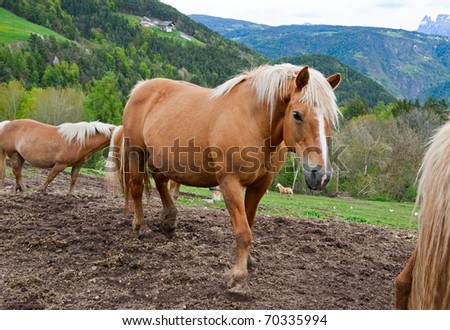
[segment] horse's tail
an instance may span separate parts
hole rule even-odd
[[[417,244],[417,254],[413,272],[413,278],[410,303],[410,309],[450,309],[450,188],[450,120],[438,132],[433,138],[425,154],[421,168],[418,188],[417,203],[422,203],[419,218],[419,234]]]
[[[0,188],[2,188],[4,184],[4,180],[6,167],[6,152],[2,147],[1,138],[0,141]],[[3,121],[1,122],[0,123],[0,137],[2,132],[2,131],[4,128],[10,121]]]
[[[122,179],[121,171],[122,161],[121,147],[123,138],[123,126],[117,126],[114,130],[111,137],[109,149],[105,167],[106,179],[108,190],[114,193],[120,192],[124,194]]]
[[[121,140],[121,145],[119,153],[120,165],[120,169],[119,173],[121,186],[121,189],[124,195],[125,201],[125,207],[127,210],[129,206],[130,186],[130,158],[129,156],[130,152],[129,139],[123,138]],[[144,176],[143,180],[145,192],[148,198],[150,198],[150,190],[151,186],[150,181],[150,174],[147,167],[145,161],[142,169],[144,172]]]

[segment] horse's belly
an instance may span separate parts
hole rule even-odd
[[[29,163],[35,167],[42,168],[50,168],[54,166],[55,162],[55,158],[54,151],[42,147],[38,148],[34,148],[29,146],[17,145],[17,151],[25,161]]]

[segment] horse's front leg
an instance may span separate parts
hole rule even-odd
[[[78,164],[80,165],[73,166],[71,170],[71,179],[70,186],[68,194],[73,196],[76,197],[77,197],[74,193],[73,195],[73,190],[78,176],[79,172],[82,167],[83,164]]]
[[[273,174],[269,173],[265,175],[265,176],[255,183],[247,187],[245,195],[245,210],[247,218],[247,221],[251,230],[253,226],[255,221],[257,208],[261,199],[266,193],[268,189],[273,178]],[[254,264],[254,260],[249,253],[248,265],[249,269]]]
[[[159,173],[154,173],[153,177],[155,180],[156,187],[160,195],[161,201],[163,205],[163,209],[161,213],[161,224],[163,232],[169,237],[173,237],[177,224],[177,210],[173,202],[172,197],[168,188],[168,178],[163,175]]]
[[[15,153],[8,154],[10,159],[13,172],[13,173],[16,179],[16,191],[24,192],[25,188],[22,176],[22,168],[24,163],[24,159],[20,154],[15,152]]]
[[[413,275],[412,275],[415,263],[417,252],[417,248],[416,248],[407,262],[406,266],[404,268],[401,272],[397,277],[395,282],[396,284],[396,309],[400,309],[404,310],[408,309],[408,305],[411,292],[412,286]]]
[[[52,168],[49,173],[47,179],[43,185],[38,190],[38,191],[43,192],[45,192],[49,184],[53,181],[55,177],[67,167],[67,164],[64,164],[56,163]]]
[[[238,180],[238,179],[232,177],[230,178],[225,178],[220,184],[223,196],[223,198],[229,212],[233,226],[236,245],[236,258],[234,266],[227,272],[226,276],[228,280],[228,285],[231,292],[244,293],[247,289],[247,279],[248,273],[247,266],[250,246],[252,239],[252,234],[251,229],[247,220],[242,192],[242,186]]]

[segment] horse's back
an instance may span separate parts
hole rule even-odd
[[[34,140],[41,138],[34,133],[50,125],[42,124],[34,120],[28,119],[16,119],[18,120],[13,120],[5,124],[3,128],[0,132],[0,142],[6,150],[11,150],[16,148],[16,145],[28,140],[29,138]]]
[[[131,93],[130,98],[125,107],[123,117],[123,127],[124,136],[129,137],[137,144],[144,144],[144,132],[156,133],[160,138],[177,136],[182,133],[187,131],[192,132],[189,128],[189,123],[198,127],[206,124],[211,117],[205,116],[207,112],[205,100],[209,98],[208,94],[210,90],[190,83],[162,78],[156,78],[139,82],[133,89]],[[169,132],[177,132],[172,136]]]

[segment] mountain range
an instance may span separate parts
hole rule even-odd
[[[27,89],[34,87],[80,87],[84,90],[89,90],[92,83],[101,79],[111,72],[117,77],[123,101],[135,83],[140,80],[155,77],[164,77],[183,80],[209,87],[216,86],[238,73],[271,61],[243,44],[228,39],[157,0],[144,0],[137,2],[114,0],[114,8],[102,2],[67,0],[33,0],[33,7],[30,0],[15,1],[5,0],[0,10],[0,40],[0,84],[18,79]],[[334,58],[326,55],[304,56],[280,59],[298,65],[309,65],[328,75],[341,71],[343,80],[336,92],[339,105],[345,106],[348,100],[356,98],[364,100],[371,108],[381,100],[387,104],[395,101],[395,97],[378,83]],[[176,31],[165,32],[156,27],[142,25],[144,15],[148,22],[165,21],[176,22]],[[49,8],[57,8],[56,13]]]
[[[104,76],[106,72],[113,71],[118,78],[123,95],[127,95],[134,83],[140,79],[162,76],[189,81],[206,86],[215,86],[241,71],[263,63],[285,61],[297,64],[307,64],[327,74],[342,72],[344,80],[337,92],[341,105],[345,105],[347,100],[357,97],[364,99],[372,107],[379,101],[392,102],[394,97],[425,100],[429,96],[449,99],[450,42],[448,38],[431,36],[422,33],[388,29],[315,25],[274,27],[250,22],[195,15],[190,18],[157,0],[126,1],[24,0],[18,2],[11,0],[0,0],[0,30],[6,31],[0,35],[0,83],[16,79],[21,81],[27,88],[57,86],[62,81],[66,85],[85,85]],[[25,36],[31,34],[24,29],[22,37],[18,38],[17,33],[25,18],[36,25],[32,30],[45,26],[60,35],[55,39],[43,37],[41,29],[24,45]],[[143,16],[157,20],[175,22],[176,32],[166,33],[156,28],[144,28],[141,23]],[[66,66],[73,68],[75,77],[66,77],[69,73],[63,70]],[[62,62],[59,66],[54,65],[55,58]],[[189,39],[182,38],[180,32]]]
[[[321,25],[308,25],[270,26],[243,21],[202,15],[189,15],[192,19],[203,24],[227,38],[243,43],[262,55],[272,59],[289,56],[298,56],[306,54],[325,54],[333,56],[345,64],[375,80],[398,98],[417,99],[424,101],[429,97],[450,99],[450,39],[446,37],[425,34],[420,32],[385,28]]]

